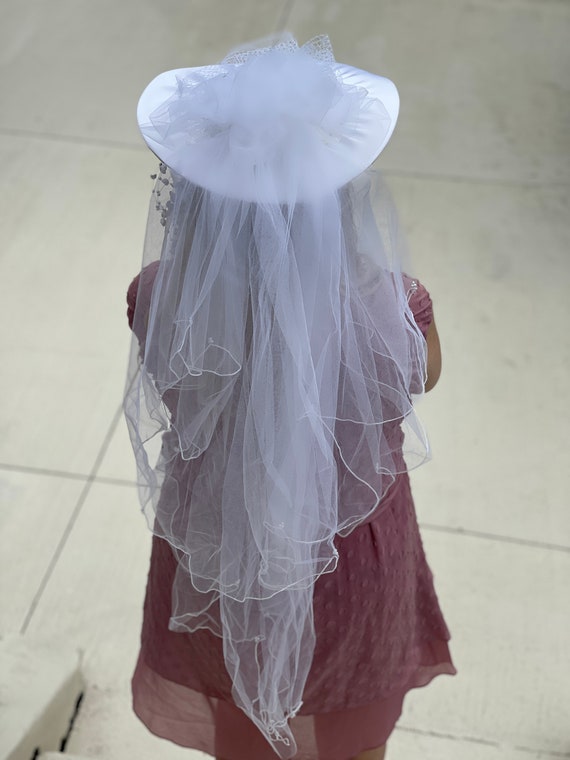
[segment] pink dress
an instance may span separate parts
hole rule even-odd
[[[299,715],[290,722],[299,748],[295,760],[347,760],[364,750],[384,745],[401,714],[404,695],[412,688],[428,684],[437,674],[456,674],[447,644],[450,636],[438,604],[432,574],[426,562],[407,474],[400,475],[383,502],[383,509],[345,538],[336,538],[339,560],[337,570],[318,579],[314,594],[316,648]],[[191,634],[173,632],[168,629],[176,561],[168,543],[154,536],[145,602],[140,654],[132,682],[134,712],[155,735],[227,760],[274,760],[277,756],[255,726],[231,700],[231,682],[224,665],[221,640],[206,630]],[[409,298],[414,317],[424,336],[432,319],[432,299],[420,283]],[[158,263],[143,270],[139,298],[149,299]],[[128,288],[128,313],[131,326],[139,284],[139,275]]]

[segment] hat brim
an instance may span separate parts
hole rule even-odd
[[[345,64],[333,63],[331,67],[343,85],[359,88],[367,92],[367,106],[359,113],[356,124],[352,123],[351,138],[343,143],[342,148],[335,147],[334,169],[327,179],[328,184],[341,187],[370,166],[385,148],[391,137],[397,122],[399,111],[399,95],[396,87],[391,80]],[[164,164],[194,183],[219,193],[233,197],[253,198],[255,194],[243,177],[231,176],[232,172],[217,172],[209,163],[198,160],[188,163],[179,143],[175,145],[165,142],[151,120],[151,115],[177,93],[180,81],[203,80],[205,71],[209,77],[216,74],[216,68],[221,75],[227,72],[227,66],[212,66],[175,69],[162,73],[150,82],[139,99],[137,110],[137,120],[140,131],[148,147]]]

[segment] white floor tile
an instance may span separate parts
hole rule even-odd
[[[84,485],[82,481],[10,471],[0,469],[0,635],[19,632],[73,512]]]
[[[99,477],[116,478],[134,483],[136,482],[136,468],[134,454],[130,441],[127,426],[123,415],[121,417],[110,442],[98,472]]]
[[[30,632],[41,631],[46,635],[55,637],[59,634],[70,645],[84,650],[83,669],[88,682],[102,688],[114,688],[125,683],[134,669],[138,648],[143,599],[150,549],[150,533],[140,512],[134,488],[94,483],[60,559],[30,624]]]
[[[568,250],[570,246],[570,231],[567,221],[568,192],[565,188],[500,186],[390,178],[420,278],[431,292],[443,350],[443,371],[439,385],[421,402],[418,410],[432,440],[434,460],[413,474],[421,521],[570,546],[570,523],[566,509],[570,472],[566,464],[570,401],[567,326],[570,320]]]
[[[77,473],[88,474],[102,445],[120,399],[120,383],[114,362],[97,357],[89,356],[64,355],[64,365],[60,353],[37,350],[24,352],[15,350],[8,353],[14,364],[3,368],[3,378],[13,390],[13,406],[7,411],[4,436],[0,440],[0,463],[22,465]]]
[[[0,462],[89,474],[122,396],[130,337],[127,324],[125,296],[128,283],[139,269],[147,206],[152,183],[148,174],[156,162],[143,153],[30,139],[4,137],[0,145],[0,155],[7,169],[0,179],[0,190],[11,200],[10,214],[1,228],[0,293],[2,361],[0,383],[11,402],[4,415],[0,449]],[[11,193],[15,175],[19,177],[19,193]]]
[[[211,757],[201,752],[181,747],[154,736],[136,717],[131,708],[131,697],[128,682],[121,688],[112,688],[102,689],[96,685],[89,687],[87,691],[67,748],[69,752],[91,758],[96,757],[105,760],[127,760],[131,758],[142,760],[204,760]]]
[[[64,551],[30,625],[30,634],[41,631],[43,635],[64,641],[70,647],[79,648],[84,652],[82,669],[87,683],[85,697],[68,748],[71,753],[114,760],[136,757],[142,760],[153,760],[158,756],[167,760],[197,760],[204,755],[183,750],[152,736],[131,712],[129,684],[138,652],[143,599],[150,545],[150,533],[139,510],[134,488],[95,483],[92,488]]]
[[[553,754],[530,750],[526,748],[518,748],[497,742],[449,736],[441,736],[396,729],[389,742],[385,760],[459,760],[505,760],[553,760],[562,756],[558,754]],[[568,757],[566,753],[561,757]]]
[[[444,614],[452,635],[451,648],[458,674],[455,678],[440,678],[424,689],[418,689],[407,696],[401,726],[423,731],[489,741],[500,746],[565,753],[569,750],[567,719],[570,702],[570,670],[566,653],[566,633],[570,611],[566,600],[568,578],[570,574],[570,553],[502,543],[466,536],[453,536],[424,531],[424,541]]]
[[[128,283],[139,267],[152,182],[149,175],[157,163],[150,153],[28,138],[4,136],[0,144],[0,159],[6,170],[0,177],[0,187],[5,197],[10,197],[10,209],[0,231],[2,248],[0,292],[4,320],[1,328],[2,342],[10,348],[37,350],[72,351],[82,356],[120,354],[119,361],[123,361],[126,342],[125,293]]]
[[[0,713],[0,756],[5,760],[28,760],[36,757],[37,751],[58,750],[69,731],[70,721],[75,712],[78,699],[83,691],[84,683],[80,670],[80,653],[68,648],[65,643],[27,635],[14,634],[0,637],[0,671],[2,675],[0,690],[0,699],[2,706]]]
[[[324,31],[331,36],[337,59],[389,76],[396,82],[401,94],[401,111],[398,127],[379,164],[387,169],[422,175],[463,176],[492,179],[567,181],[569,168],[565,66],[567,42],[570,32],[570,7],[560,2],[504,2],[441,0],[413,0],[409,2],[362,0],[357,5],[326,0],[306,0],[295,4],[289,27],[303,41]]]
[[[281,0],[201,0],[176,0],[165,5],[146,0],[99,0],[95,4],[87,0],[53,0],[48,6],[40,0],[24,0],[4,10],[0,34],[0,59],[5,80],[13,85],[4,90],[0,127],[138,145],[142,144],[136,128],[135,111],[140,93],[151,79],[164,70],[218,62],[234,45],[272,33],[283,6]]]

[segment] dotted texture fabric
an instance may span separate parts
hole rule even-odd
[[[322,576],[316,583],[313,606],[317,643],[300,713],[291,723],[298,746],[297,760],[347,760],[362,751],[385,744],[400,715],[404,696],[412,688],[425,685],[439,674],[455,674],[447,642],[451,638],[442,615],[421,541],[408,475],[400,475],[374,515],[345,538],[337,538],[339,561],[336,572]],[[222,641],[206,630],[190,634],[169,631],[171,591],[177,563],[168,544],[154,536],[145,602],[140,653],[132,684],[135,712],[152,732],[181,745],[201,750],[224,760],[273,760],[277,757],[258,730],[232,702],[231,683],[223,662]],[[410,280],[410,307],[424,336],[432,320],[432,302],[424,286]],[[157,266],[150,266],[132,282],[127,296],[130,324],[137,296],[149,301]]]

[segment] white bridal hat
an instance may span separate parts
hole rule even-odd
[[[318,37],[299,48],[293,37],[285,36],[271,46],[233,52],[217,65],[172,70],[160,74],[146,87],[138,103],[137,117],[140,130],[148,146],[165,165],[192,182],[224,196],[257,201],[266,194],[279,196],[279,200],[310,198],[345,184],[366,169],[379,155],[390,139],[398,117],[399,98],[396,86],[389,79],[335,61],[328,37]]]

